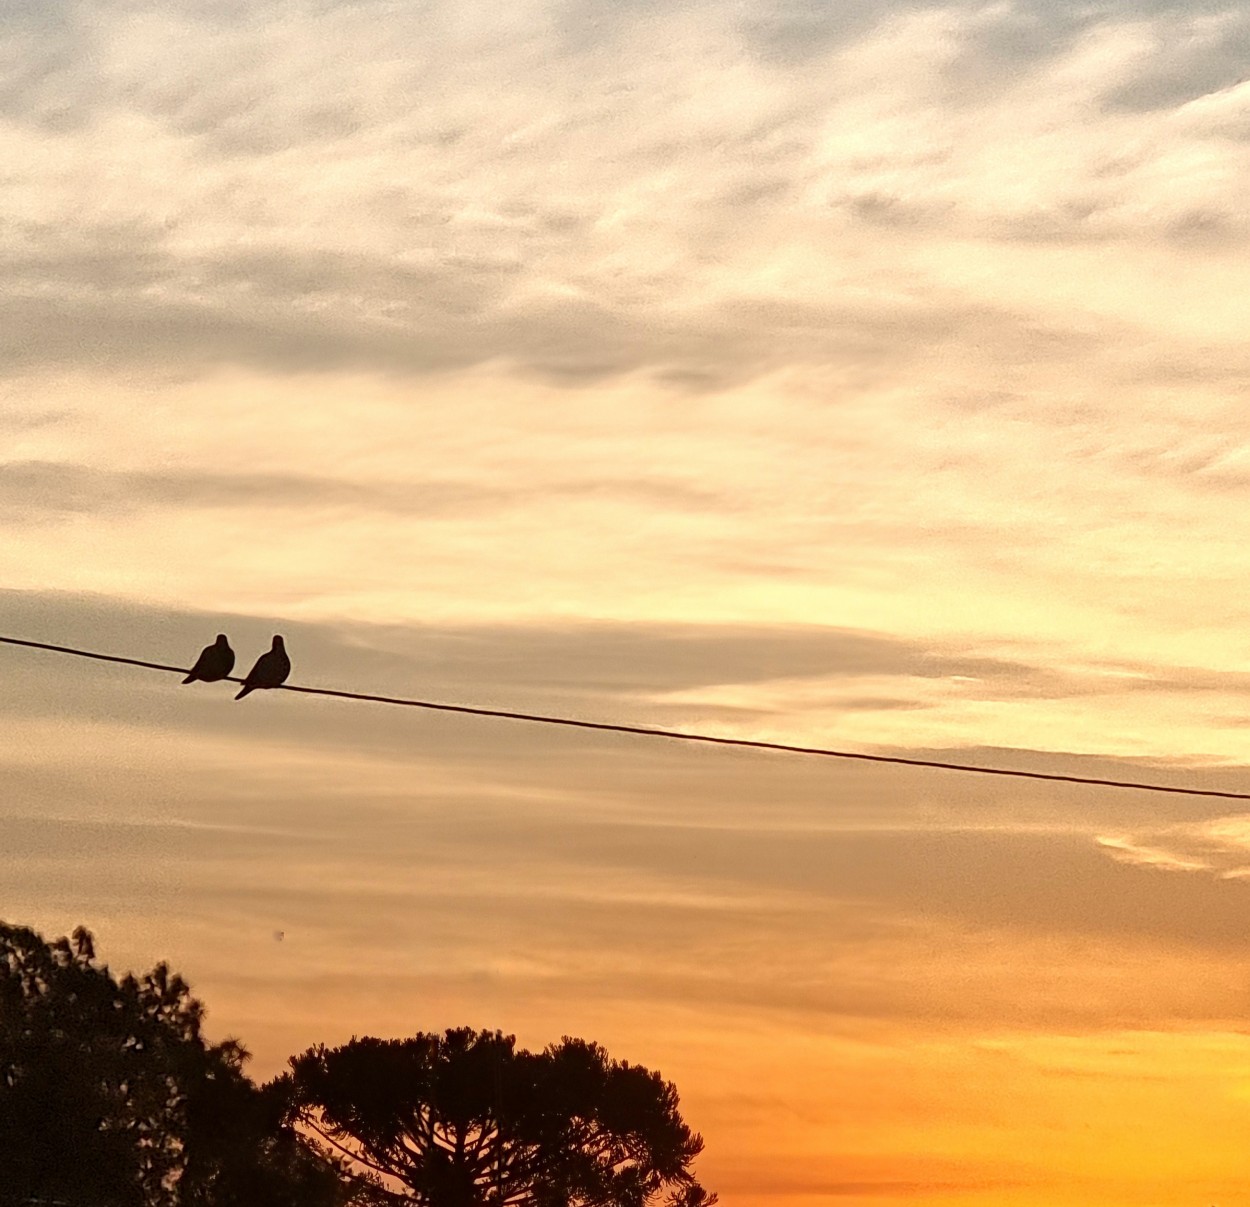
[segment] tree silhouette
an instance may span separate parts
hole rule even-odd
[[[0,923],[0,1202],[60,1202],[82,1207],[324,1207],[346,1200],[339,1174],[282,1122],[286,1103],[272,1091],[259,1091],[241,1071],[247,1054],[235,1040],[211,1046],[201,1035],[203,1009],[183,980],[162,964],[142,976],[117,979],[96,958],[92,936],[81,927],[69,938],[48,942],[32,930]]]
[[[293,1117],[318,1136],[327,1149],[369,1172],[377,1202],[435,1207],[635,1207],[663,1203],[673,1207],[708,1207],[716,1201],[697,1183],[689,1167],[703,1143],[680,1118],[676,1088],[645,1068],[611,1060],[601,1047],[570,1037],[538,1054],[516,1049],[514,1036],[452,1028],[442,1035],[421,1033],[404,1040],[356,1039],[339,1048],[314,1047],[292,1060],[285,1082]]]

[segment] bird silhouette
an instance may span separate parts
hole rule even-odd
[[[260,656],[247,675],[242,688],[236,696],[236,700],[241,699],[254,690],[273,688],[282,684],[290,673],[291,665],[281,636],[275,635],[272,640],[271,649]]]
[[[235,655],[229,644],[225,634],[218,634],[215,643],[204,648],[200,654],[194,666],[182,683],[186,684],[194,681],[213,682],[219,681],[227,677],[234,667]]]

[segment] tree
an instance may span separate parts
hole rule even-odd
[[[183,980],[161,964],[142,976],[117,979],[96,958],[92,936],[83,928],[50,943],[32,929],[0,924],[0,1203],[39,1201],[86,1207],[324,1207],[344,1201],[338,1173],[284,1124],[285,1102],[256,1088],[242,1071],[247,1054],[236,1041],[208,1044],[201,1034],[203,1009]]]
[[[292,1117],[318,1137],[326,1148],[371,1176],[376,1202],[427,1207],[642,1207],[663,1202],[671,1207],[708,1207],[716,1201],[696,1181],[689,1166],[704,1144],[680,1119],[676,1087],[645,1068],[611,1060],[601,1047],[570,1037],[538,1054],[516,1049],[514,1036],[452,1028],[442,1035],[420,1033],[404,1040],[356,1039],[339,1048],[314,1047],[294,1059],[285,1082]]]

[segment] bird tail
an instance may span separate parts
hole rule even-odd
[[[182,684],[187,684],[197,680],[197,675],[193,672],[191,672],[182,680]]]
[[[255,688],[251,685],[247,685],[245,684],[234,698],[236,701],[241,699],[250,693]]]

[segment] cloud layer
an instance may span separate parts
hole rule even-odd
[[[1,107],[15,209],[1,246],[7,278],[4,357],[11,373],[68,365],[197,372],[225,361],[273,372],[362,368],[415,375],[501,361],[568,383],[639,371],[710,387],[787,365],[855,365],[880,375],[932,356],[1024,366],[1095,353],[1107,372],[1118,358],[1112,342],[1174,336],[1192,364],[1204,355],[1196,325],[1137,306],[1130,291],[1171,255],[1209,273],[1204,257],[1245,241],[1238,186],[1247,165],[1238,64],[1249,32],[1236,10],[1169,6],[1090,13],[1078,6],[860,5],[838,11],[783,3],[749,17],[711,2],[681,8],[526,4],[497,16],[466,18],[451,5],[361,5],[159,6],[61,4],[11,23],[3,48],[12,65]],[[1028,293],[972,267],[992,249],[1043,270]],[[1078,308],[1058,272],[1105,261],[1112,247],[1119,267],[1109,275],[1085,274]]]

